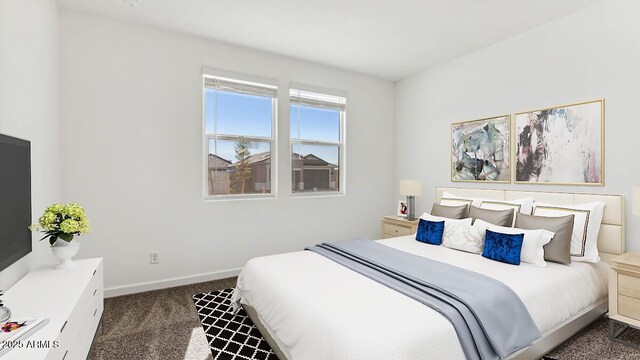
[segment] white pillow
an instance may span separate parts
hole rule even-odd
[[[545,230],[528,230],[509,227],[505,227],[494,225],[479,219],[477,219],[474,224],[491,231],[506,234],[524,234],[523,242],[520,257],[521,262],[525,262],[540,267],[546,267],[547,264],[544,258],[544,246],[551,241],[555,233]]]
[[[471,198],[463,198],[452,194],[447,192],[443,192],[439,203],[440,205],[449,206],[455,206],[466,205],[469,207],[473,203],[473,199]]]
[[[514,209],[528,215],[531,215],[535,199],[531,197],[513,200],[496,200],[485,198],[474,197],[466,198],[460,197],[447,192],[443,192],[440,202],[440,205],[455,206],[464,204],[471,205],[481,208],[496,210]],[[515,222],[515,215],[514,220]]]
[[[474,206],[486,209],[497,210],[514,209],[514,212],[518,211],[527,215],[531,215],[532,213],[533,205],[535,200],[531,196],[526,198],[519,199],[513,200],[495,200],[480,198],[475,199]],[[514,224],[515,222],[515,213],[514,214]]]
[[[539,216],[558,217],[574,214],[574,225],[571,242],[570,252],[572,261],[597,263],[600,259],[597,247],[597,241],[604,213],[605,202],[597,202],[575,205],[558,205],[536,202],[534,208],[533,215]]]
[[[478,254],[482,254],[484,247],[484,242],[486,233],[486,229],[481,226],[473,225],[469,222],[457,222],[446,226],[444,231],[442,245],[449,248]]]

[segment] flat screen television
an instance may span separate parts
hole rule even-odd
[[[30,142],[12,137],[0,134],[0,271],[6,268],[32,251],[32,236],[28,227],[31,222],[31,176],[30,153]]]

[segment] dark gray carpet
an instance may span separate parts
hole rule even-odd
[[[235,287],[236,277],[221,280],[117,297],[105,299],[102,335],[99,332],[89,358],[93,360],[160,360],[198,360],[213,359],[192,299],[194,294]]]
[[[576,360],[589,359],[598,360],[602,359],[611,360],[623,360],[640,359],[640,350],[635,349],[616,342],[610,341],[608,337],[608,319],[600,319],[592,324],[557,348],[548,355],[559,360]],[[640,330],[628,329],[622,334],[620,338],[640,346]]]
[[[158,359],[195,360],[213,359],[193,302],[192,297],[196,294],[235,287],[236,278],[220,280],[106,299],[105,304],[103,333],[98,335],[89,359],[96,360],[117,360],[121,359],[154,360]],[[560,360],[621,360],[640,359],[640,351],[608,340],[608,321],[600,319],[550,353],[550,357]],[[627,330],[621,338],[631,341],[640,346],[640,330]]]

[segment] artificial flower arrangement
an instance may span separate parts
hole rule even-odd
[[[41,240],[49,238],[49,242],[52,246],[59,238],[67,242],[71,242],[75,235],[85,234],[90,232],[89,223],[84,208],[77,204],[71,203],[65,205],[57,204],[50,205],[39,219],[38,223],[30,226],[31,231],[40,231],[46,234]]]

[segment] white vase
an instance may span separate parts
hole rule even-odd
[[[0,323],[2,323],[9,320],[11,316],[11,312],[8,307],[0,306]]]
[[[54,269],[63,269],[72,268],[78,265],[74,262],[73,263],[72,257],[78,253],[81,243],[73,240],[70,242],[65,241],[59,238],[51,247],[53,253],[61,262],[55,266],[54,265]]]

